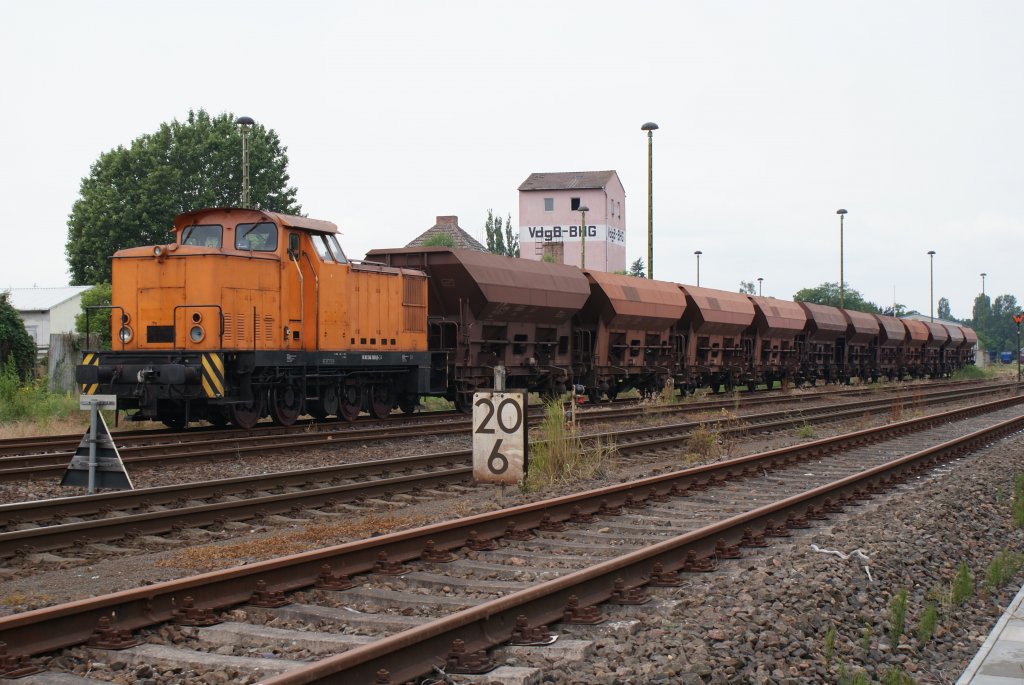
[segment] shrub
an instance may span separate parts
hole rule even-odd
[[[0,371],[0,422],[23,420],[47,421],[53,418],[64,417],[78,410],[77,402],[73,396],[50,392],[47,388],[46,379],[41,378],[22,384],[12,358],[7,363]]]
[[[36,346],[28,333],[20,316],[9,300],[9,293],[0,291],[0,367],[6,372],[10,368],[20,382],[25,382],[32,378],[36,359]]]

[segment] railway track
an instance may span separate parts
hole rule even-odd
[[[637,603],[656,592],[671,592],[682,574],[709,571],[738,555],[755,553],[774,538],[782,538],[923,476],[931,468],[1024,428],[1021,399],[1013,398],[978,406],[503,510],[22,614],[0,619],[0,640],[8,643],[7,669],[28,669],[35,665],[29,657],[93,640],[90,659],[195,671],[226,669],[272,685],[307,683],[399,683],[429,673],[433,667],[487,669],[490,656],[477,653],[514,638],[531,645],[550,641],[547,626],[557,622],[566,632]],[[101,646],[120,648],[115,655]]]
[[[398,493],[427,493],[471,484],[471,449],[437,453],[154,488],[0,505],[0,558],[19,558],[22,564],[32,564],[38,553],[77,547],[80,560],[89,558],[89,546],[114,541],[129,548],[149,536],[244,521],[261,520],[273,516],[302,517],[312,510],[336,516],[348,506],[371,506]],[[891,399],[862,401],[837,407],[813,407],[795,414],[789,411],[748,415],[741,421],[727,417],[708,422],[691,422],[590,435],[587,439],[607,445],[614,443],[619,459],[684,446],[695,428],[711,429],[723,437],[778,431],[807,425],[861,417],[867,412],[891,412]],[[984,397],[987,392],[977,389],[966,393],[938,392],[927,398],[918,398],[920,405]],[[106,547],[94,547],[93,555],[111,553]],[[945,412],[942,416],[957,416],[967,410]],[[932,420],[925,416],[920,425]]]
[[[287,452],[299,449],[336,449],[343,445],[372,444],[395,439],[447,435],[468,435],[471,423],[467,418],[436,423],[328,431],[272,433],[232,437],[121,446],[118,451],[126,465],[167,466],[190,462],[208,462]],[[606,409],[578,413],[577,421],[583,423],[623,421],[637,418],[662,419],[684,414],[696,414],[738,408],[750,409],[761,404],[795,404],[802,415],[809,418],[835,405],[808,407],[819,398],[817,394],[789,397],[754,397],[741,404],[731,400]],[[838,396],[844,400],[867,394],[871,399],[845,404],[848,409],[865,411],[882,406],[891,406],[894,396],[907,406],[923,406],[931,401],[962,397],[983,397],[1008,392],[1017,386],[1012,383],[963,385],[908,394],[871,391],[854,395],[844,393]],[[0,483],[35,479],[60,478],[72,454],[50,452],[0,458]],[[762,421],[774,415],[783,415],[794,410],[783,410],[752,419]],[[692,428],[702,422],[689,422],[682,425]],[[539,413],[530,417],[535,424],[540,419]]]
[[[365,417],[354,423],[336,419],[320,421],[304,421],[288,427],[263,423],[252,429],[193,428],[185,431],[174,431],[161,429],[122,431],[115,432],[114,436],[120,450],[148,447],[153,452],[163,449],[179,449],[187,443],[209,444],[217,441],[259,439],[271,437],[358,433],[365,431],[367,435],[406,431],[415,433],[418,427],[441,431],[449,423],[462,428],[469,425],[467,417],[459,411],[432,411],[397,417],[388,421]],[[786,394],[781,389],[753,394],[742,393],[704,400],[690,399],[658,409],[665,412],[707,411],[725,408],[756,406],[782,401],[809,401],[833,397],[853,397],[883,393],[907,394],[920,391],[927,392],[933,389],[964,388],[986,384],[979,381],[946,381],[919,383],[889,383],[851,388],[820,388]],[[0,440],[0,464],[8,463],[6,457],[56,455],[61,458],[71,454],[78,446],[82,438],[81,433],[60,435],[11,438]],[[652,410],[636,407],[633,400],[620,400],[610,404],[586,405],[587,410],[581,416],[617,411],[629,415]]]

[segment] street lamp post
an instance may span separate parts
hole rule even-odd
[[[763,277],[759,277],[757,278],[758,284],[758,295],[762,297],[762,289]]]
[[[844,220],[847,210],[840,208],[836,212],[840,217],[840,300],[840,307],[844,307],[844,273],[843,269],[844,255],[843,232],[844,228]]]
[[[242,208],[249,208],[249,156],[248,141],[249,129],[255,122],[251,117],[245,116],[241,116],[236,119],[234,123],[241,126],[242,144],[242,195],[241,204]]]
[[[699,287],[700,285],[700,257],[703,253],[699,250],[694,252],[696,259],[696,286]]]
[[[934,299],[933,292],[934,256],[936,253],[933,249],[927,252],[930,258],[930,318],[933,323],[934,321]]]
[[[988,273],[982,272],[980,275],[982,279],[982,293],[981,293],[984,298],[985,295],[985,279]]]
[[[653,279],[653,184],[652,175],[653,167],[652,163],[653,153],[653,131],[658,130],[659,126],[653,122],[648,122],[642,125],[641,130],[646,131],[648,136],[648,205],[649,209],[648,214],[648,279]]]
[[[581,214],[581,269],[586,269],[585,258],[585,253],[586,217],[586,212],[590,210],[587,206],[581,205],[578,209]]]

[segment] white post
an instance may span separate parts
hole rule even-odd
[[[87,493],[90,494],[95,494],[95,485],[97,461],[97,442],[98,414],[99,410],[97,402],[90,402],[90,425],[88,475]]]

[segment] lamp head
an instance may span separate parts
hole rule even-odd
[[[658,130],[659,126],[653,122],[648,122],[642,125],[641,130],[645,131],[649,131]]]
[[[578,207],[578,211],[583,212],[585,212],[590,211],[588,207],[583,205],[582,205]]]
[[[937,253],[933,250],[931,250],[927,252],[928,255],[933,256]]]
[[[841,209],[843,208],[836,210],[836,214],[840,215],[844,215],[848,213],[846,209]]]
[[[240,116],[233,122],[237,125],[253,125],[255,124],[254,120],[250,117],[246,116]]]
[[[698,257],[703,254],[702,251],[698,250],[693,253],[698,256]]]

